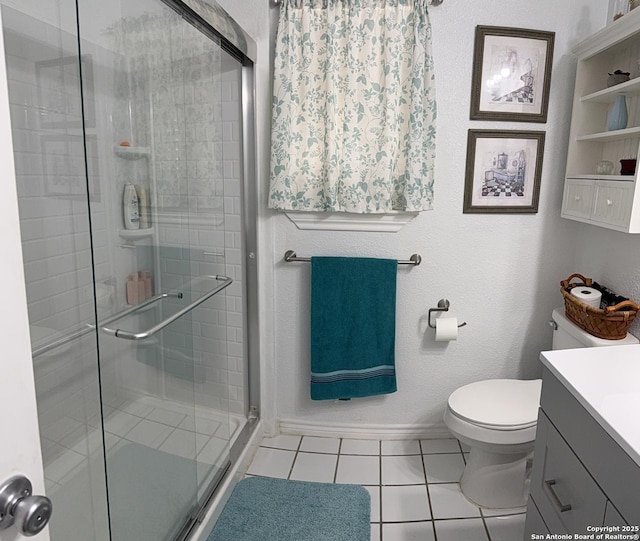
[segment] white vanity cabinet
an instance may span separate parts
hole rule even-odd
[[[640,145],[640,68],[637,63],[640,58],[640,10],[634,10],[579,44],[573,50],[578,59],[562,209],[562,217],[629,233],[640,233],[640,165],[636,167],[636,175],[620,175],[621,159],[637,159]],[[628,112],[627,129],[607,131],[607,120],[614,102],[619,95],[625,95]],[[607,88],[608,74],[618,69],[632,73],[630,81]],[[614,166],[613,174],[607,175],[596,173],[600,161],[611,161]]]
[[[640,449],[636,432],[640,426],[640,392],[633,380],[640,374],[640,368],[633,367],[640,355],[640,346],[620,346],[613,348],[594,348],[543,353],[543,382],[524,539],[536,539],[535,535],[558,534],[590,534],[588,527],[617,526],[620,533],[637,534],[640,523]],[[630,348],[622,363],[611,356]],[[626,372],[626,366],[631,366],[638,374]],[[620,380],[612,383],[607,378]],[[575,371],[578,380],[572,378]]]

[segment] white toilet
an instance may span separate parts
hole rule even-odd
[[[495,508],[512,508],[526,505],[530,470],[530,459],[533,452],[542,380],[493,379],[476,382],[460,387],[450,395],[444,417],[444,422],[455,437],[472,449],[460,482],[461,488],[466,497],[482,507]],[[632,344],[637,344],[638,340],[629,334],[624,340],[604,340],[588,334],[568,320],[564,314],[564,307],[553,310],[553,349],[561,349]]]

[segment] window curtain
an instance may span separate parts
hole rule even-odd
[[[433,202],[436,120],[434,66],[431,50],[431,30],[427,8],[428,0],[282,0],[275,55],[272,121],[270,208],[286,210],[363,213],[385,213],[391,211],[422,211],[431,209]]]

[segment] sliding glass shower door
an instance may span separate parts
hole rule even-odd
[[[240,195],[242,142],[240,99],[240,62],[223,50],[213,34],[187,23],[168,1],[104,2],[93,0],[24,1],[18,9],[8,0],[0,0],[3,18],[30,321],[47,491],[55,510],[51,525],[51,541],[171,541],[186,534],[229,463],[230,443],[237,434],[245,413],[242,293]]]
[[[103,211],[105,228],[115,239],[95,246],[97,283],[114,279],[118,304],[114,310],[98,306],[99,342],[105,430],[107,483],[113,541],[174,539],[198,510],[210,486],[223,472],[229,457],[229,423],[227,398],[218,397],[215,411],[197,403],[202,381],[227,359],[215,343],[226,340],[225,291],[221,291],[190,311],[192,305],[230,282],[224,279],[224,245],[215,242],[217,236],[224,235],[222,157],[221,47],[158,0],[111,2],[107,10],[99,0],[81,0],[79,6],[81,56],[92,63],[82,78],[85,110],[95,107],[95,126],[85,125],[85,137],[95,139],[101,171],[88,171],[90,191],[99,184],[105,188],[90,202],[92,221]],[[122,198],[130,184],[138,197],[138,222],[132,229]],[[98,25],[89,36],[82,31],[89,25],[96,26],[94,14],[101,11],[111,23]],[[164,322],[181,313],[180,317],[163,328]]]
[[[107,500],[96,333],[94,275],[91,228],[87,204],[86,172],[84,154],[83,114],[76,23],[75,2],[67,0],[47,2],[25,1],[17,8],[15,2],[2,1],[2,16],[22,243],[40,431],[47,494],[53,501],[55,510],[49,527],[53,541],[80,538],[76,532],[83,532],[83,539],[101,541],[109,539]]]

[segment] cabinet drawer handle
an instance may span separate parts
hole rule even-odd
[[[553,479],[544,481],[548,491],[550,494],[553,501],[555,505],[559,510],[561,512],[566,512],[571,510],[572,508],[570,504],[563,504],[555,491],[554,486],[557,480]]]
[[[582,199],[581,198],[580,196],[575,196],[575,201],[578,202]]]
[[[607,200],[607,204],[608,206],[612,206],[613,204],[612,200],[608,199]]]

